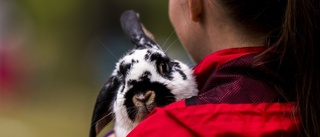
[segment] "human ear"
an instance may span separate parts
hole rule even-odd
[[[189,0],[188,3],[190,11],[190,17],[192,21],[199,22],[201,18],[201,16],[203,12],[203,4],[202,0]]]

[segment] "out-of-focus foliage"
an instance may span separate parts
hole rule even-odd
[[[90,125],[91,115],[97,94],[113,68],[116,60],[132,46],[122,32],[119,22],[119,16],[124,10],[133,9],[139,12],[143,23],[154,35],[158,41],[173,57],[190,63],[186,54],[179,43],[168,18],[168,1],[126,0],[0,0],[0,137],[75,137],[88,136]]]

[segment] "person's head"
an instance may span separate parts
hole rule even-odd
[[[320,123],[318,122],[320,118],[320,85],[319,66],[320,62],[319,57],[319,52],[320,12],[319,14],[320,4],[319,0],[170,0],[169,5],[169,14],[171,22],[181,42],[194,61],[198,62],[207,55],[217,50],[236,47],[255,46],[265,46],[269,48],[261,56],[271,53],[275,59],[282,60],[291,60],[295,66],[290,66],[295,72],[295,84],[294,84],[296,95],[297,104],[302,122],[303,128],[301,132],[303,136],[320,136]]]
[[[257,1],[255,0],[170,0],[169,9],[169,14],[171,22],[175,29],[180,40],[195,62],[199,62],[203,57],[217,50],[228,48],[254,46],[265,46],[266,37],[271,33],[278,32],[281,25],[285,9],[285,2],[274,0]]]

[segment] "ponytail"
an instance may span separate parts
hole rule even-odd
[[[280,37],[275,43],[272,47],[272,49],[280,49],[281,57],[293,60],[296,66],[295,71],[295,90],[297,102],[297,108],[298,108],[302,125],[301,135],[305,137],[320,137],[320,77],[319,73],[320,69],[319,66],[320,62],[319,58],[320,54],[320,20],[320,16],[319,11],[320,9],[319,0],[287,0],[287,5],[284,18],[282,27],[280,30]]]
[[[320,0],[239,0],[220,0],[219,3],[224,6],[224,7],[231,17],[245,29],[257,34],[262,33],[267,36],[265,45],[269,48],[263,53],[257,56],[257,61],[265,55],[271,55],[275,58],[279,57],[279,68],[284,68],[289,71],[293,71],[294,77],[286,79],[292,88],[292,90],[285,91],[290,93],[284,94],[279,90],[279,94],[287,101],[296,101],[299,114],[302,126],[301,127],[300,135],[304,137],[320,137],[320,67],[319,69],[320,61],[320,10]],[[288,99],[293,95],[293,99]],[[271,81],[270,83],[275,83]]]

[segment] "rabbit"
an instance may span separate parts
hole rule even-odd
[[[156,107],[163,107],[173,102],[192,97],[198,94],[197,84],[196,84],[192,69],[185,64],[177,60],[170,59],[156,42],[146,34],[141,24],[137,13],[131,9],[122,13],[120,20],[123,30],[129,37],[132,43],[135,47],[121,58],[116,64],[116,66],[113,72],[101,90],[97,98],[93,112],[90,133],[90,137],[95,137],[101,130],[101,129],[111,121],[114,120],[114,132],[117,137],[124,137],[138,124],[147,117],[150,112]]]

